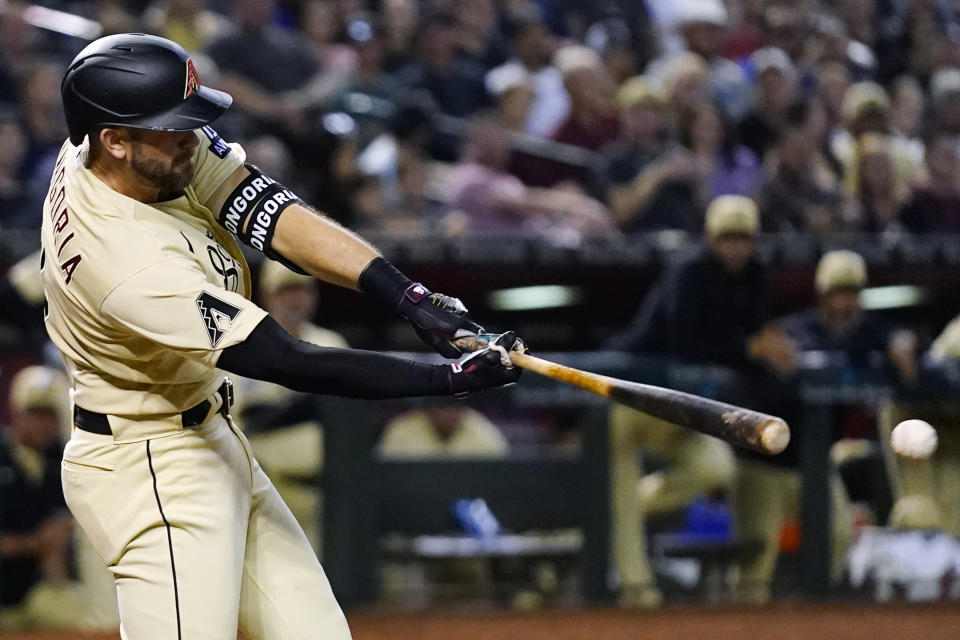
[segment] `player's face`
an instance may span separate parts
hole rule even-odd
[[[130,130],[131,142],[130,166],[141,180],[159,190],[158,200],[162,201],[179,196],[188,185],[193,177],[195,169],[194,151],[199,142],[193,131],[177,132],[161,132],[145,130]]]

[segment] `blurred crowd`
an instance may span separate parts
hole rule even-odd
[[[807,353],[830,353],[851,367],[880,367],[899,390],[915,385],[921,365],[960,360],[960,319],[926,342],[862,308],[860,294],[868,284],[867,263],[853,251],[828,251],[816,266],[814,305],[782,319],[772,316],[770,270],[756,255],[759,233],[954,233],[960,231],[960,4],[946,0],[595,0],[191,0],[64,1],[39,4],[87,18],[88,36],[139,30],[167,36],[190,50],[203,83],[231,92],[235,105],[214,125],[224,138],[242,143],[252,161],[314,206],[356,230],[400,237],[527,235],[569,247],[588,237],[677,229],[696,239],[640,301],[635,320],[603,348],[732,369],[746,380],[750,397],[723,398],[801,422],[797,383]],[[796,444],[773,460],[735,453],[726,444],[618,406],[610,411],[612,565],[622,606],[657,607],[663,598],[645,546],[645,517],[679,510],[700,495],[728,495],[738,535],[759,545],[730,575],[731,594],[743,603],[770,599],[782,532],[799,510],[801,468]],[[64,414],[65,382],[55,368],[27,368],[19,373],[5,407],[9,424],[0,431],[0,485],[5,494],[0,550],[3,577],[0,625],[27,627],[53,612],[87,627],[115,624],[110,581],[86,565],[92,555],[64,512],[57,462],[70,417]],[[875,523],[960,534],[960,407],[954,402],[891,402],[864,417],[862,407],[838,406],[832,418],[833,459],[823,461],[833,513],[833,578],[840,579],[864,487],[840,481],[841,463],[872,457],[881,461],[893,504],[862,517]],[[41,14],[24,2],[0,4],[0,229],[37,229],[53,163],[66,134],[58,87],[65,66],[87,40],[62,33],[81,28],[58,14]],[[238,380],[237,412],[263,465],[317,548],[323,443],[316,398],[252,380]],[[379,451],[384,456],[503,457],[516,440],[474,409],[423,405],[386,423]],[[316,326],[317,283],[267,260],[257,276],[260,302],[292,335],[321,345],[346,347],[344,336]],[[0,293],[7,320],[25,328],[21,346],[40,342],[38,262],[35,255],[9,269]],[[941,450],[924,463],[896,459],[885,445],[891,427],[904,417],[925,417],[941,430]]]
[[[958,165],[960,125],[960,6],[947,0],[602,0],[288,0],[186,1],[40,2],[95,21],[91,34],[141,30],[173,38],[193,53],[202,82],[232,92],[235,107],[215,125],[223,137],[243,143],[253,161],[320,209],[350,226],[401,236],[524,233],[570,245],[587,236],[669,229],[699,232],[708,202],[718,195],[744,195],[758,200],[763,231],[829,233],[843,231],[923,233],[960,230]],[[7,2],[0,17],[0,158],[0,228],[36,228],[52,162],[66,134],[57,89],[65,65],[86,41],[66,34],[69,21],[41,20],[25,3]]]

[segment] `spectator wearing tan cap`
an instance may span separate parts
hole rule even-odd
[[[20,370],[13,378],[8,399],[10,422],[7,429],[0,431],[0,608],[0,631],[71,629],[115,629],[119,624],[112,574],[107,571],[84,535],[76,528],[64,502],[60,476],[60,458],[64,440],[70,429],[68,386],[66,376],[58,370],[40,366],[31,366]]]
[[[623,83],[616,95],[620,110],[622,133],[621,140],[603,150],[604,161],[601,180],[613,213],[620,228],[631,231],[671,228],[690,230],[696,229],[698,214],[693,192],[696,165],[691,155],[668,142],[669,117],[666,97],[646,76],[636,76]]]
[[[922,176],[922,169],[913,158],[907,142],[894,134],[891,121],[892,107],[888,93],[879,85],[872,82],[860,82],[849,86],[844,94],[842,106],[843,129],[834,132],[830,141],[830,152],[842,167],[843,179],[849,190],[859,169],[858,164],[863,154],[861,139],[868,134],[879,136],[890,156],[896,179],[905,185]]]
[[[320,536],[318,525],[319,494],[316,485],[322,467],[323,449],[322,427],[316,420],[318,409],[316,396],[291,391],[281,386],[257,380],[239,378],[234,381],[237,388],[235,410],[245,428],[256,457],[297,519],[315,550],[319,548]],[[346,340],[338,333],[315,325],[311,322],[318,305],[317,283],[314,278],[296,273],[277,262],[267,260],[262,264],[259,280],[259,290],[264,306],[283,328],[298,339],[323,347],[348,348]]]

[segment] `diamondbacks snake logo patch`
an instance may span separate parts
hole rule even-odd
[[[203,321],[212,347],[216,347],[223,336],[230,328],[234,319],[240,314],[241,309],[214,296],[207,292],[203,292],[195,299]]]

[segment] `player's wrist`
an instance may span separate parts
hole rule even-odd
[[[362,292],[375,297],[394,308],[398,307],[403,300],[406,292],[414,283],[390,262],[381,256],[378,256],[365,266],[358,279],[358,288]]]

